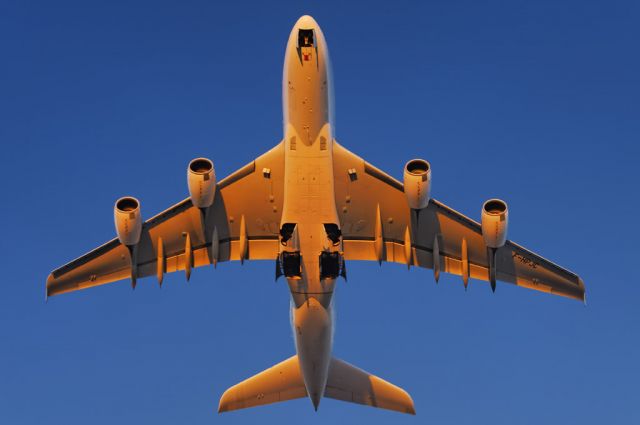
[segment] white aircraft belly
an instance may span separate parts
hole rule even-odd
[[[330,223],[340,225],[336,209],[333,170],[333,134],[331,122],[331,92],[329,64],[323,37],[319,27],[314,24],[316,48],[306,47],[298,49],[297,30],[292,31],[287,48],[283,77],[283,100],[285,155],[285,178],[282,223],[296,223],[296,248],[288,245],[287,249],[299,249],[302,261],[302,275],[298,278],[287,278],[292,296],[292,323],[299,363],[307,393],[316,408],[325,390],[331,358],[333,329],[333,319],[331,303],[335,279],[320,279],[320,255],[323,251],[336,249],[328,239],[324,225]]]

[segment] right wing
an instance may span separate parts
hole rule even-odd
[[[428,206],[417,214],[408,207],[402,183],[362,159],[334,142],[334,178],[336,190],[336,206],[340,207],[345,259],[377,261],[380,253],[381,260],[418,266],[433,269],[437,280],[440,271],[463,276],[465,287],[468,277],[486,281],[490,280],[489,259],[479,223],[434,199],[430,200]],[[511,241],[507,241],[505,245],[497,250],[496,257],[497,279],[524,287],[584,301],[585,289],[582,280],[575,274]]]
[[[137,262],[132,268],[130,251],[116,238],[52,272],[47,279],[47,296],[69,292],[121,280],[155,275],[162,281],[162,274],[211,264],[218,261],[240,260],[241,238],[246,235],[246,259],[266,259],[275,260],[278,253],[278,234],[283,202],[284,180],[284,146],[282,142],[274,148],[219,182],[214,202],[203,215],[188,198],[146,221],[143,226],[141,238],[137,248]],[[218,241],[217,259],[213,257],[214,238]],[[191,256],[191,265],[185,260]]]

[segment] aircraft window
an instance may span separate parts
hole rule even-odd
[[[320,255],[320,279],[331,278],[336,278],[340,275],[341,263],[341,258],[339,252],[322,252]]]
[[[314,34],[312,29],[300,29],[298,35],[298,47],[313,47],[314,45]]]
[[[289,278],[295,278],[293,277],[301,278],[301,256],[299,252],[288,252],[284,251],[282,254],[282,265],[285,276]]]

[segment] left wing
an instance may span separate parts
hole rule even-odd
[[[52,272],[48,277],[46,286],[47,296],[54,295],[100,285],[124,279],[131,279],[134,284],[136,278],[156,275],[161,284],[164,273],[186,270],[188,279],[191,268],[207,265],[220,261],[251,259],[276,259],[278,252],[278,233],[283,201],[284,163],[284,146],[282,142],[274,148],[222,180],[217,185],[214,203],[204,214],[188,198],[146,221],[143,226],[141,238],[137,247],[136,262],[132,264],[130,251],[116,238]],[[244,257],[240,259],[242,250]]]
[[[433,269],[437,280],[440,271],[463,276],[465,287],[468,277],[486,281],[490,280],[489,259],[480,224],[434,199],[430,200],[428,206],[417,214],[408,207],[402,183],[347,150],[334,142],[334,178],[336,190],[336,204],[339,209],[343,235],[345,260],[391,261]],[[524,287],[584,301],[585,289],[582,280],[575,274],[530,251],[511,241],[507,241],[505,245],[497,250],[496,263],[497,279]]]

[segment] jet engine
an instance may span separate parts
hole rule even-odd
[[[501,248],[505,243],[507,238],[508,220],[508,208],[506,203],[499,199],[490,199],[483,204],[481,218],[482,233],[486,246],[490,248]]]
[[[403,178],[404,184],[404,191],[410,208],[418,210],[425,208],[428,204],[430,196],[431,180],[431,168],[429,162],[421,159],[413,159],[405,165]]]
[[[215,196],[216,186],[216,179],[214,167],[212,161],[206,158],[196,158],[189,163],[187,172],[188,186],[191,200],[194,206],[201,208],[206,208],[212,205]]]
[[[142,221],[139,202],[136,198],[130,197],[124,197],[117,200],[114,207],[114,213],[115,225],[118,237],[121,243],[129,247],[134,246],[139,242],[142,228]]]

